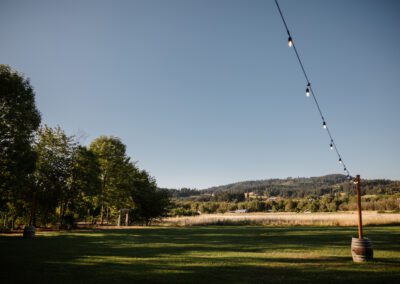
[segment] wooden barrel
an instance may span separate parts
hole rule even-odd
[[[23,238],[30,239],[35,237],[35,227],[33,226],[26,226],[24,229],[23,234]]]
[[[357,238],[352,238],[352,242],[351,247],[352,257],[354,262],[364,262],[373,260],[373,251],[372,244],[368,238],[359,239]]]

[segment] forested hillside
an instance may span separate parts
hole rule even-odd
[[[246,212],[330,212],[356,210],[355,187],[353,182],[346,179],[344,175],[335,174],[318,177],[274,179],[241,182],[200,190],[184,188],[180,189],[169,189],[174,201],[170,212],[172,216],[189,215],[195,215],[205,213]],[[400,181],[382,180],[362,180],[362,209],[367,210],[387,211],[396,212],[400,210]]]
[[[334,195],[340,193],[345,193],[351,195],[355,195],[355,188],[351,181],[347,180],[345,175],[337,174],[332,174],[319,177],[299,177],[295,178],[289,177],[285,179],[272,179],[248,181],[238,182],[226,185],[217,186],[201,190],[183,188],[179,190],[175,189],[170,189],[174,197],[179,198],[183,198],[193,196],[209,195],[218,196],[226,196],[229,200],[229,196],[236,197],[243,194],[251,193],[257,196],[296,198],[301,198],[309,196],[321,196],[326,194],[330,194]],[[362,194],[391,194],[400,193],[400,181],[395,181],[380,179],[372,180],[362,179]]]

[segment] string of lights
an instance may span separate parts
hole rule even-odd
[[[321,118],[322,122],[322,127],[326,130],[328,135],[330,139],[330,149],[335,151],[337,155],[339,163],[343,166],[343,170],[346,175],[348,179],[352,179],[350,172],[345,164],[343,159],[336,144],[332,134],[326,122],[326,120],[323,114],[315,93],[308,76],[306,72],[302,61],[300,57],[292,36],[289,30],[286,22],[278,2],[278,0],[275,0],[276,5],[288,35],[288,46],[293,49],[297,58],[302,71],[306,80],[307,85],[306,86],[306,97],[312,97],[314,101]]]

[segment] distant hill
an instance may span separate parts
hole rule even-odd
[[[261,196],[274,196],[299,198],[307,196],[321,196],[327,194],[334,194],[340,192],[344,192],[350,195],[355,194],[355,187],[353,183],[347,180],[345,175],[337,174],[324,175],[326,176],[304,178],[306,177],[279,179],[271,179],[248,181],[239,182],[225,185],[217,186],[201,190],[183,188],[179,190],[175,189],[168,189],[175,198],[185,198],[193,196],[214,196],[230,194],[233,195],[241,195],[246,193],[250,193]],[[374,180],[362,180],[362,194],[391,194],[400,193],[400,181],[395,181],[380,179]]]
[[[303,177],[293,178],[290,177],[285,179],[271,179],[239,182],[226,185],[219,186],[213,187],[203,190],[204,192],[208,192],[212,193],[224,191],[242,191],[247,192],[248,190],[253,191],[265,190],[277,188],[290,190],[308,188],[316,188],[330,186],[341,183],[347,181],[345,175],[337,174],[332,174],[319,177],[313,177],[307,178]]]

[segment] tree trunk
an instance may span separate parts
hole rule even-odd
[[[103,216],[104,204],[102,199],[101,209],[100,216],[100,220],[101,220],[100,224],[103,225]]]
[[[62,227],[63,223],[63,218],[65,210],[64,207],[64,203],[65,202],[61,201],[60,210],[60,215],[59,219],[60,227]]]
[[[12,218],[12,228],[11,226],[12,230],[14,230],[15,222],[17,218],[17,216],[16,216]]]
[[[101,214],[100,212],[101,218],[100,216],[101,220],[101,225],[103,225],[104,218],[103,214],[104,206],[104,192],[106,181],[107,174],[105,173],[103,177],[101,191]]]
[[[90,215],[90,208],[89,210],[88,208],[87,213],[85,217],[85,225],[88,225],[88,219]]]
[[[33,192],[32,197],[31,209],[29,219],[29,226],[32,226],[33,224],[33,218],[35,203],[36,196],[36,192]]]

